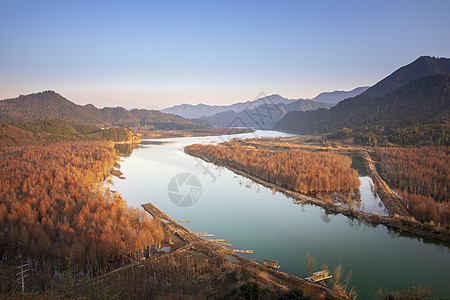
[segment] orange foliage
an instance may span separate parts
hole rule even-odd
[[[196,144],[185,147],[185,151],[213,161],[218,161],[244,171],[268,181],[292,190],[302,193],[314,193],[319,192],[342,191],[359,188],[360,183],[357,171],[351,168],[351,158],[339,155],[320,152],[310,152],[303,150],[294,149],[284,150],[277,150],[257,149],[253,147],[246,147],[235,141],[231,141],[216,146]]]
[[[450,163],[450,147],[423,147],[421,148],[380,148],[376,149],[376,155],[381,159],[382,175],[385,176],[400,189],[406,189],[410,193],[425,195],[433,197],[439,200],[448,200],[450,197]]]
[[[382,174],[386,178],[400,189],[398,192],[400,198],[413,216],[417,219],[423,222],[433,221],[434,223],[449,224],[450,208],[449,204],[450,192],[450,154],[450,147],[423,147],[421,148],[380,148],[376,149],[376,153],[381,162]]]
[[[422,195],[410,194],[405,190],[401,191],[398,190],[397,193],[399,197],[404,204],[410,212],[413,217],[422,222],[428,222],[432,221],[436,224],[439,223],[445,225],[450,223],[450,206],[448,201],[437,202],[434,198]]]
[[[112,144],[105,142],[69,142],[20,151],[0,158],[0,255],[13,256],[38,257],[42,259],[58,259],[69,257],[80,266],[111,260],[161,242],[163,235],[162,229],[141,210],[129,208],[123,199],[118,195],[102,188],[102,182],[108,174],[108,169],[113,166],[116,155]]]

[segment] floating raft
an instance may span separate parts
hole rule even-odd
[[[216,234],[204,233],[194,233],[197,235],[203,237],[214,237],[215,235]]]
[[[328,270],[324,270],[313,273],[310,277],[305,278],[305,280],[307,280],[311,282],[316,282],[324,280],[331,278],[332,278],[332,276]]]
[[[234,244],[222,242],[216,242],[219,244],[225,246],[232,247]]]
[[[242,250],[234,249],[231,251],[238,253],[243,253],[252,254],[255,252],[252,250]]]
[[[263,265],[270,268],[275,269],[279,269],[280,267],[280,265],[278,265],[278,261],[273,260],[269,259],[264,259],[262,263],[262,265]]]
[[[209,239],[209,241],[218,242],[225,242],[228,240],[224,239]]]

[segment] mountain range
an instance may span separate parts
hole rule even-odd
[[[188,104],[183,104],[163,109],[162,112],[174,114],[181,116],[188,119],[199,119],[203,117],[210,117],[216,115],[222,119],[223,115],[218,115],[225,112],[228,114],[233,115],[231,112],[239,113],[245,110],[252,110],[262,105],[291,105],[292,108],[299,108],[299,110],[305,110],[321,108],[328,108],[342,100],[360,94],[370,87],[360,87],[349,91],[344,91],[324,92],[312,99],[291,99],[285,98],[277,94],[261,97],[253,101],[241,102],[235,103],[231,105],[219,106],[215,106],[203,104],[194,105]],[[284,107],[283,110],[291,111],[288,107]],[[305,105],[301,104],[304,101]],[[317,102],[315,104],[311,102]]]
[[[13,122],[30,121],[41,119],[59,119],[72,121],[83,124],[90,124],[102,126],[117,126],[128,125],[130,126],[143,125],[158,129],[183,129],[198,128],[199,125],[177,115],[169,114],[154,110],[136,109],[128,110],[122,107],[106,107],[100,109],[91,104],[83,105],[85,106],[75,104],[54,91],[45,91],[43,92],[26,95],[22,95],[16,98],[4,100],[0,101],[0,121],[9,121]]]
[[[302,133],[315,133],[322,134],[346,128],[362,133],[374,135],[372,139],[383,139],[389,142],[420,140],[426,144],[434,136],[439,139],[438,144],[448,144],[450,104],[450,58],[435,58],[424,56],[394,72],[360,95],[344,100],[329,110],[323,109],[303,112],[297,111],[288,113],[278,122],[274,125],[273,129]]]

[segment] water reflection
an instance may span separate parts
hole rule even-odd
[[[130,156],[134,149],[140,146],[138,145],[140,144],[134,144],[130,143],[120,144],[116,143],[114,146],[115,150],[116,150],[116,154],[122,157],[126,157]]]
[[[269,257],[279,259],[283,271],[303,277],[307,275],[304,266],[304,257],[308,252],[332,268],[341,262],[347,270],[352,270],[354,275],[352,285],[356,287],[361,299],[373,299],[377,288],[393,290],[407,289],[418,283],[435,287],[436,297],[444,298],[450,294],[448,283],[450,276],[450,269],[442,266],[450,265],[449,249],[446,245],[387,228],[382,225],[377,226],[346,217],[340,214],[330,213],[319,207],[306,204],[293,205],[293,198],[261,185],[251,183],[251,188],[247,186],[248,180],[224,168],[218,168],[201,160],[201,165],[192,157],[180,151],[183,146],[191,143],[219,141],[219,139],[182,138],[165,140],[174,142],[161,145],[145,145],[138,148],[121,163],[126,180],[115,180],[117,189],[131,206],[139,207],[143,203],[152,202],[175,219],[186,219],[192,221],[185,225],[194,232],[210,232],[233,243],[236,249],[253,249],[255,253],[249,257],[257,261]],[[201,200],[189,208],[176,207],[167,197],[167,185],[171,177],[181,172],[191,172],[201,180],[203,190]],[[373,199],[369,180],[366,189],[360,188],[360,195],[366,209],[368,205],[364,200],[365,195]]]

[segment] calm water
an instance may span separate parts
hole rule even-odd
[[[308,252],[318,260],[319,264],[326,263],[331,269],[341,262],[346,272],[352,269],[353,275],[352,284],[357,290],[359,299],[373,299],[378,288],[393,290],[407,289],[418,284],[434,286],[435,290],[434,297],[450,298],[450,250],[449,245],[430,242],[414,236],[402,235],[383,226],[374,226],[349,219],[341,215],[327,215],[323,209],[314,206],[294,204],[293,200],[278,192],[274,192],[226,169],[207,163],[182,152],[183,146],[194,143],[217,143],[233,136],[219,137],[179,138],[154,140],[135,149],[130,156],[124,159],[121,170],[126,178],[125,180],[115,179],[115,187],[130,205],[137,207],[144,203],[151,202],[167,213],[174,219],[191,220],[184,224],[194,232],[206,232],[216,234],[216,238],[222,238],[233,244],[235,249],[254,249],[254,254],[243,254],[248,258],[260,261],[264,258],[278,259],[283,271],[303,277],[307,275],[304,265],[305,257]],[[189,207],[178,207],[168,198],[168,184],[175,175],[185,172],[194,174],[201,182],[201,194],[197,202]],[[370,188],[371,179],[361,170],[360,177],[362,184],[360,191],[365,210],[383,213],[384,208]],[[289,134],[269,131],[257,131],[256,136],[289,136]],[[242,134],[238,137],[256,137],[255,134]],[[357,169],[361,161],[353,160],[353,166]],[[189,191],[180,189],[181,194]]]

